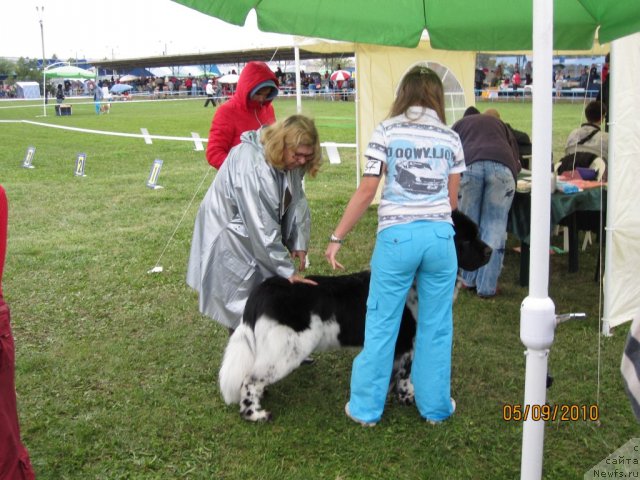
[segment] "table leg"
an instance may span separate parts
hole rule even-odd
[[[579,260],[578,256],[579,254],[578,235],[577,220],[577,216],[575,212],[568,217],[569,223],[568,227],[569,235],[569,257],[568,255],[569,266],[568,268],[569,272],[574,273],[578,271],[579,267]]]
[[[520,279],[519,277],[520,286],[525,287],[529,286],[529,273],[530,251],[530,247],[528,243],[521,242],[520,247]]]

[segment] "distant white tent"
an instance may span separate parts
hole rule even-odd
[[[17,98],[32,99],[37,99],[41,98],[40,91],[40,85],[36,82],[16,82],[16,92]]]

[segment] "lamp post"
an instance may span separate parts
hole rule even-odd
[[[39,14],[39,20],[41,33],[42,53],[42,60],[43,82],[43,114],[46,118],[46,75],[45,71],[46,65],[45,49],[44,44],[43,21],[44,6],[36,6],[36,10]]]

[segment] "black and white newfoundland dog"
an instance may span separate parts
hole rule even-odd
[[[364,341],[366,302],[368,296],[370,271],[338,276],[307,276],[317,282],[317,286],[299,283],[293,284],[281,277],[271,277],[255,288],[247,301],[242,321],[231,337],[225,351],[219,375],[220,389],[225,402],[229,404],[239,404],[241,417],[249,421],[266,421],[271,419],[271,413],[261,407],[261,401],[266,387],[280,380],[300,366],[301,362],[313,352],[342,347],[361,347]],[[413,286],[408,294],[395,349],[395,357],[390,389],[395,392],[399,401],[404,404],[413,404],[413,388],[410,377],[417,312],[417,292]],[[456,250],[460,269],[474,270],[488,263],[492,249],[480,239],[476,224],[456,210],[453,214]]]

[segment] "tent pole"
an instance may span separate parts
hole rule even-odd
[[[613,265],[614,251],[614,226],[616,198],[617,188],[607,189],[607,205],[603,206],[607,209],[605,233],[604,268],[604,291],[603,320],[601,330],[602,336],[612,336],[610,318],[612,299],[612,294],[610,290],[614,282],[612,275],[614,269],[609,267]],[[607,172],[608,170],[608,185],[616,185],[616,171],[618,171],[616,153],[616,131],[617,97],[609,92],[608,106],[610,123],[609,124],[609,147]],[[612,41],[610,51],[609,91],[617,92],[620,88],[611,84],[617,79],[621,79],[627,73],[622,70],[625,60],[618,57],[617,41]]]
[[[300,64],[299,46],[296,44],[294,48],[295,64],[296,72],[295,70],[296,86],[296,99],[297,113],[300,114],[302,113],[301,95],[302,95],[301,89]]]
[[[552,94],[553,12],[553,0],[533,0],[533,62],[535,66],[536,86],[532,101],[532,135],[535,140],[532,150],[531,243],[529,296],[523,300],[521,309],[520,336],[522,343],[527,347],[524,400],[521,407],[523,424],[521,470],[521,479],[538,480],[542,478],[542,472],[545,420],[540,418],[541,408],[546,402],[546,383],[549,349],[553,342],[556,321],[554,305],[548,294],[550,219],[552,128]]]
[[[40,13],[40,18],[39,20],[41,33],[42,55],[43,82],[43,116],[46,117],[46,72],[45,74],[46,68],[45,45],[44,46],[43,18],[44,6],[36,7],[36,10]]]

